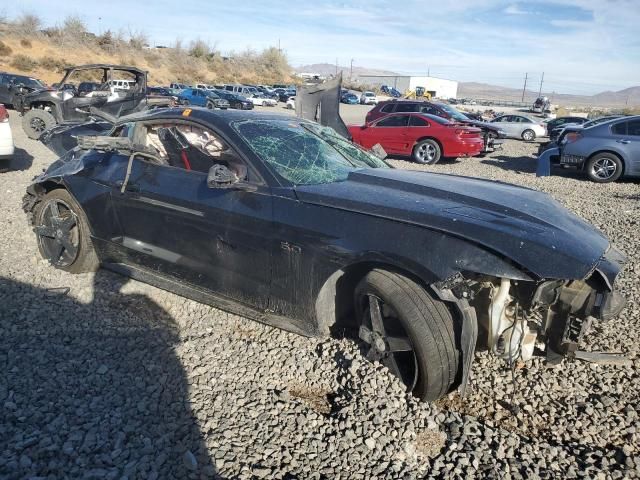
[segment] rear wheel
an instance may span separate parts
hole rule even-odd
[[[435,164],[440,160],[441,154],[440,146],[433,140],[427,139],[417,143],[413,149],[412,158],[416,163],[423,164]]]
[[[36,140],[47,130],[55,126],[57,122],[54,116],[48,111],[41,109],[32,109],[25,113],[22,120],[22,125],[23,129],[29,138]]]
[[[186,106],[190,105],[190,104],[189,100],[185,100],[187,99],[183,100],[182,105]]]
[[[522,134],[522,139],[525,141],[531,141],[535,140],[536,136],[534,131],[529,129],[526,129]]]
[[[408,390],[421,399],[429,401],[439,398],[447,393],[455,381],[458,371],[460,353],[456,346],[453,317],[444,303],[435,299],[423,288],[405,276],[384,270],[377,269],[372,271],[358,284],[355,294],[355,309],[360,322],[359,336],[365,348],[367,360],[379,361],[404,383]]]
[[[207,102],[206,104],[206,108],[209,109],[213,109],[214,107],[213,103],[211,102]]]
[[[623,164],[619,157],[612,153],[606,152],[595,155],[586,162],[586,173],[590,180],[599,183],[608,183],[616,181],[621,176],[623,168]]]
[[[81,208],[69,193],[62,189],[55,189],[48,193],[37,206],[34,217],[35,230],[40,254],[55,267],[73,273],[80,273],[94,271],[98,268],[99,262],[91,241],[87,220]]]

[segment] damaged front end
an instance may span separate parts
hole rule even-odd
[[[461,387],[463,393],[468,381],[475,348],[486,349],[513,365],[519,361],[525,362],[536,356],[544,355],[549,363],[557,364],[564,358],[582,358],[579,348],[581,341],[594,322],[611,320],[621,312],[626,303],[624,297],[613,289],[614,282],[627,258],[619,251],[611,246],[587,276],[582,279],[547,279],[536,281],[489,276],[475,273],[467,273],[447,282],[438,283],[433,287],[442,299],[470,306],[476,312],[474,316],[464,315],[461,340],[464,366]]]

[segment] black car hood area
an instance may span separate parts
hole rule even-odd
[[[609,241],[602,233],[570,212],[545,193],[503,183],[450,175],[391,169],[368,169],[352,172],[345,182],[295,187],[298,198],[307,203],[348,210],[421,226],[456,236],[482,246],[511,260],[539,278],[568,279],[582,279],[588,276],[609,247]]]

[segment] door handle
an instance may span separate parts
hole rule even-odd
[[[632,142],[629,140],[624,139],[620,139],[615,141],[618,143],[624,144],[628,144]]]
[[[128,192],[140,192],[140,187],[136,184],[134,184],[130,182],[128,182],[125,189]],[[121,180],[116,182],[116,186],[119,190],[121,189],[124,182]]]

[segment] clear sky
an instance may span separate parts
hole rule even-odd
[[[640,85],[640,0],[570,0],[517,2],[497,0],[398,0],[394,1],[358,0],[299,2],[279,0],[252,1],[156,0],[147,1],[127,0],[92,1],[82,0],[13,0],[0,3],[0,13],[13,18],[25,12],[38,13],[49,26],[59,24],[66,15],[77,15],[84,19],[91,30],[98,33],[107,29],[145,32],[154,44],[171,45],[178,37],[185,43],[198,37],[215,46],[224,53],[281,45],[293,66],[315,63],[335,63],[337,57],[340,65],[348,65],[352,57],[355,65],[423,75],[429,70],[432,75],[463,81],[472,81],[518,87],[522,86],[524,75],[528,71],[532,89],[537,90],[541,72],[545,72],[544,90],[565,93],[588,94]]]

